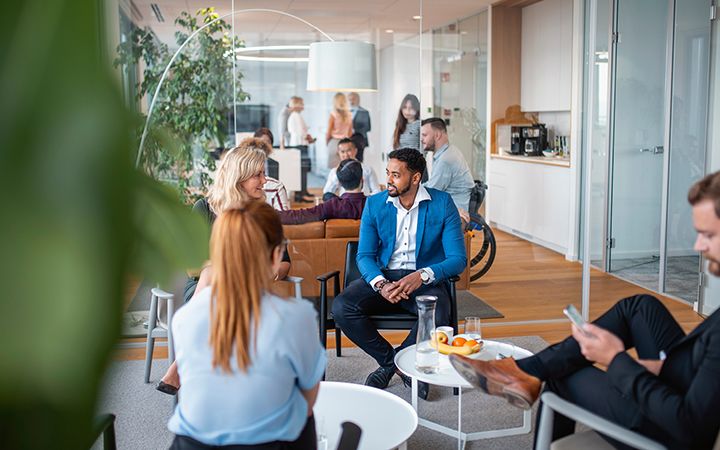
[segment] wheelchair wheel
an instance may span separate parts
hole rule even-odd
[[[470,280],[475,281],[484,275],[490,268],[494,261],[496,253],[496,242],[492,230],[482,216],[471,212],[470,217],[470,221],[464,230],[472,232],[475,235],[481,234],[483,238],[481,248],[472,258],[470,262]]]

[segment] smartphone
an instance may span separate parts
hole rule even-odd
[[[582,317],[573,304],[569,304],[565,309],[564,307],[563,312],[568,318],[584,335],[589,336],[593,336],[592,334],[586,331],[584,327],[587,323]]]

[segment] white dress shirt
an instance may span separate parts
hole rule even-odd
[[[289,143],[291,147],[303,145],[308,145],[307,136],[308,132],[308,128],[303,118],[299,112],[295,111],[289,115],[287,126],[287,130],[290,136]]]
[[[392,270],[416,270],[416,259],[415,254],[418,243],[416,242],[419,211],[419,204],[423,201],[431,201],[431,197],[424,186],[420,185],[413,204],[410,209],[405,209],[400,202],[400,198],[388,196],[387,202],[393,204],[397,210],[396,229],[396,237],[393,252],[388,263],[387,269]],[[428,283],[435,281],[434,272],[429,267],[421,269],[428,273],[430,277]],[[374,290],[378,281],[385,280],[385,276],[379,275],[372,280],[370,283]]]

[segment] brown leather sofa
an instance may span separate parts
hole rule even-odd
[[[302,293],[304,297],[314,297],[319,296],[319,283],[314,277],[335,270],[340,270],[341,282],[344,278],[345,252],[347,241],[358,241],[360,220],[344,219],[334,219],[324,222],[315,222],[299,225],[284,225],[285,237],[290,241],[288,249],[292,261],[290,275],[303,278],[302,287]],[[468,266],[460,276],[460,280],[456,284],[457,289],[468,289],[469,281],[468,275],[469,259]],[[465,238],[466,250],[469,254],[471,235],[466,233]],[[289,290],[285,294],[290,295],[291,286],[283,286]]]

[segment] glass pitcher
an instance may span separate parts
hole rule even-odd
[[[423,373],[436,373],[439,368],[439,354],[436,346],[434,347],[430,344],[434,338],[435,324],[435,313],[437,297],[429,295],[416,296],[418,315],[418,326],[416,340],[416,354],[415,365],[417,370]]]

